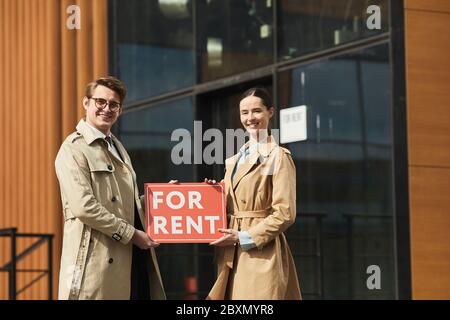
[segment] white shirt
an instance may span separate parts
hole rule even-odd
[[[86,121],[85,121],[89,128],[97,135],[99,135],[104,139],[107,137],[111,138],[111,142],[112,141],[112,137],[110,132],[108,135],[106,135],[102,132],[90,124]],[[114,144],[111,145],[108,141],[108,149],[119,161],[123,162],[123,161],[120,156],[119,153]]]

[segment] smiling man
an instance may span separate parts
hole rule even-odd
[[[78,124],[75,132],[69,135],[63,143],[59,151],[55,162],[56,172],[60,185],[64,220],[64,228],[59,287],[59,299],[130,299],[134,300],[151,299],[166,299],[154,249],[159,244],[153,241],[144,231],[145,217],[136,182],[136,177],[129,156],[123,146],[110,131],[122,112],[122,105],[127,90],[121,81],[113,77],[99,78],[87,85],[83,105],[87,115]]]

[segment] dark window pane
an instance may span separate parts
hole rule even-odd
[[[171,179],[177,179],[183,182],[193,181],[194,177],[193,165],[187,164],[175,165],[172,161],[171,156],[172,148],[180,142],[171,140],[171,133],[178,128],[187,129],[193,136],[193,126],[194,116],[191,97],[140,110],[127,113],[122,116],[120,122],[120,138],[130,155],[137,177],[140,194],[143,194],[144,183],[153,182],[167,182]],[[193,244],[164,244],[157,250],[158,260],[162,272],[162,276],[168,299],[195,299],[206,296],[206,289],[199,279],[197,261],[201,258],[205,258],[209,261],[213,260],[211,251],[203,253],[200,258],[199,245]],[[210,286],[209,282],[206,287]]]
[[[281,106],[307,105],[308,140],[289,144],[297,169],[297,202],[298,218],[295,225],[288,230],[288,237],[292,246],[306,298],[348,299],[395,299],[393,217],[391,107],[390,70],[388,45],[384,44],[280,73],[278,87]],[[369,290],[367,286],[367,268],[373,264],[381,268],[381,290]]]
[[[279,56],[279,60],[285,60],[299,56],[303,54],[326,49],[346,43],[376,35],[385,32],[389,30],[389,0],[376,0],[372,1],[358,0],[279,0],[279,26],[278,37],[279,47],[278,52]],[[369,21],[370,26],[377,21],[370,18],[377,16],[367,12],[367,8],[371,5],[375,5],[379,7],[380,29],[369,29],[367,22]]]
[[[201,82],[212,80],[231,75],[269,64],[273,62],[273,6],[271,0],[201,0],[196,2],[197,8],[197,41]]]
[[[180,142],[171,140],[171,136],[173,131],[180,128],[188,130],[193,136],[193,124],[194,118],[191,98],[185,98],[140,110],[127,113],[121,116],[120,123],[120,138],[130,155],[137,175],[137,181],[142,195],[144,183],[151,182],[167,182],[171,179],[177,179],[181,181],[192,181],[193,177],[193,169],[191,164],[183,164],[177,165],[173,163],[171,158],[172,148]]]
[[[127,101],[132,102],[189,86],[194,84],[195,78],[193,43],[193,23],[191,3],[187,0],[174,1],[164,0],[116,0],[115,10],[117,18],[113,23],[117,29],[117,40],[116,47],[118,76],[125,82],[129,90]]]

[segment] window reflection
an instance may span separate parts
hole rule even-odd
[[[249,70],[253,68],[266,65],[272,63],[273,57],[273,7],[272,0],[197,0],[196,4],[197,8],[197,41],[200,73],[199,77],[201,82],[212,80]]]
[[[120,137],[132,160],[134,168],[137,174],[138,184],[142,195],[143,193],[143,185],[147,182],[164,182],[174,179],[191,181],[193,178],[193,167],[188,164],[174,165],[171,159],[171,152],[173,147],[179,143],[178,141],[171,141],[171,136],[173,131],[179,128],[186,129],[193,134],[193,122],[194,117],[191,97],[166,103],[141,110],[126,113],[120,117]]]
[[[379,34],[388,31],[389,25],[389,0],[304,0],[300,1],[296,0],[279,0],[279,29],[278,33],[279,45],[278,53],[280,60],[285,60],[299,56],[303,54],[326,49],[356,40],[365,38]],[[380,11],[381,30],[370,30],[367,25],[367,20],[373,15],[367,12],[367,8],[371,5],[379,5]]]
[[[192,5],[190,0],[115,0],[117,39],[116,47],[118,76],[125,82],[129,90],[127,101],[131,102],[147,98],[171,91],[183,88],[194,84],[195,80],[193,45],[193,28]]]
[[[297,166],[297,202],[298,218],[295,226],[288,231],[288,236],[296,239],[290,249],[297,254],[299,272],[307,298],[324,298],[331,299],[352,298],[367,299],[376,298],[391,299],[395,297],[393,226],[391,116],[388,45],[380,45],[351,54],[315,63],[280,74],[279,93],[281,106],[307,105],[308,141],[288,144]],[[371,264],[381,267],[383,285],[380,290],[369,290],[365,284],[369,275],[365,272]]]
[[[171,150],[179,141],[170,141],[173,130],[181,128],[187,129],[193,135],[193,128],[194,114],[191,98],[185,98],[140,110],[127,113],[121,116],[120,123],[120,138],[130,155],[137,177],[140,194],[143,194],[144,183],[155,182],[166,182],[173,178],[182,181],[193,181],[193,166],[188,164],[174,165],[171,160]],[[169,299],[186,299],[197,298],[197,288],[198,270],[197,263],[198,257],[196,253],[198,245],[192,244],[171,244],[160,246],[157,251],[158,261],[162,271],[163,282]],[[213,257],[208,257],[211,261]]]

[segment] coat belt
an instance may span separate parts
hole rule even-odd
[[[264,218],[271,214],[272,212],[271,208],[266,208],[268,209],[253,211],[239,211],[235,212],[230,215],[231,220],[230,222],[235,219],[250,218]],[[225,248],[224,257],[224,262],[229,268],[233,268],[233,264],[234,260],[235,250],[237,250],[236,246],[231,247],[231,246]]]
[[[271,208],[266,208],[268,209],[253,211],[241,211],[235,212],[231,214],[231,217],[236,218],[264,218],[271,214],[272,211]]]

